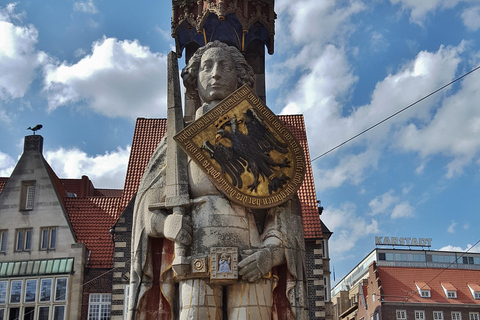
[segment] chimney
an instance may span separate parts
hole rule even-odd
[[[43,137],[40,135],[28,135],[30,136],[25,136],[24,143],[24,153],[27,152],[38,152],[42,154],[43,152]]]

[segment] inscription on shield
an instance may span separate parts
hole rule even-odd
[[[180,132],[174,138],[184,150],[208,176],[213,183],[231,200],[239,204],[253,208],[269,208],[285,202],[295,194],[303,181],[305,170],[305,159],[303,150],[295,137],[283,124],[268,107],[263,104],[250,88],[244,85],[221,102],[214,108]]]

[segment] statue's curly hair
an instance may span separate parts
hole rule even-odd
[[[197,81],[199,68],[202,56],[208,49],[215,48],[220,48],[224,49],[230,53],[235,62],[235,66],[237,74],[237,87],[240,87],[246,83],[250,88],[254,88],[254,74],[253,70],[239,50],[235,46],[230,46],[217,40],[209,43],[204,46],[199,48],[190,59],[187,65],[182,69],[181,76],[187,91],[197,90]]]

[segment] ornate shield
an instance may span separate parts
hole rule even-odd
[[[241,205],[257,209],[273,207],[283,203],[292,197],[298,190],[303,180],[305,172],[305,159],[303,150],[295,137],[274,114],[255,94],[248,86],[243,86],[222,101],[214,108],[180,132],[174,138],[184,150],[208,176],[213,183],[231,200]]]

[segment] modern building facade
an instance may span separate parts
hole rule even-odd
[[[334,319],[395,320],[417,319],[426,320],[474,320],[479,319],[480,307],[480,254],[474,253],[423,250],[412,250],[377,248],[366,257],[345,277],[332,289]]]

